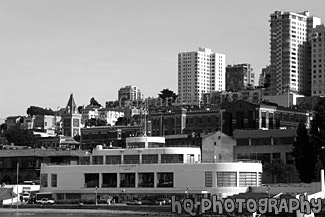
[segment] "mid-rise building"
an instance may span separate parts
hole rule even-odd
[[[151,116],[152,132],[152,136],[161,136],[183,134],[188,134],[193,132],[200,133],[204,133],[215,132],[219,130],[221,126],[220,111],[219,109],[191,109],[177,108],[173,110],[152,112],[150,115]]]
[[[283,107],[273,103],[256,103],[250,102],[243,100],[239,100],[229,104],[222,108],[221,113],[222,126],[222,131],[228,135],[232,136],[234,130],[239,129],[243,130],[262,129],[283,129],[281,128],[290,129],[297,129],[300,120],[305,124],[307,128],[310,128],[310,118],[311,112],[307,110],[301,109],[294,109]]]
[[[310,95],[311,85],[311,58],[310,45],[309,41],[312,29],[321,23],[321,19],[310,15],[307,11],[300,13],[276,11],[270,15],[270,45],[271,51],[270,55],[271,59],[270,66],[270,75],[271,79],[270,86],[270,90],[273,95],[282,95],[285,90],[289,88],[291,91],[298,92],[305,95]]]
[[[34,129],[44,130],[44,131],[49,129],[54,130],[55,128],[56,123],[55,122],[55,117],[52,115],[36,115],[34,121]]]
[[[221,92],[217,91],[209,93],[204,94],[203,99],[203,104],[208,105],[215,106],[219,106],[223,103],[225,103],[239,100],[241,99],[257,103],[262,101],[263,99],[264,92],[264,88],[260,88],[258,89],[245,90],[238,92],[227,92],[223,91]]]
[[[236,92],[247,89],[247,87],[251,86],[252,88],[254,85],[254,75],[253,68],[250,64],[244,63],[245,64],[228,65],[226,68],[226,90],[229,91]]]
[[[262,87],[268,88],[269,83],[268,78],[269,80],[270,66],[266,66],[268,67],[262,68],[262,71],[259,78],[259,85],[257,86]]]
[[[125,101],[140,101],[142,99],[142,95],[140,90],[137,87],[129,85],[130,86],[126,86],[119,89],[118,94],[118,99],[120,106],[121,104],[123,105]]]
[[[99,106],[95,106],[89,105],[85,107],[81,110],[82,117],[81,122],[82,125],[85,125],[86,121],[90,119],[94,119],[98,118],[98,111],[100,108]]]
[[[325,59],[325,26],[324,24],[316,26],[317,27],[313,29],[312,34],[311,44],[312,60],[312,84],[311,95],[314,96],[324,96],[325,94],[325,63],[324,65]]]
[[[225,90],[225,56],[226,55],[212,52],[211,49],[205,48],[199,48],[198,51],[187,52],[183,52],[178,54],[178,87],[179,103],[184,104],[188,104],[197,105],[201,103],[203,94],[208,93],[214,91],[220,91]]]
[[[123,117],[124,117],[124,111],[120,110],[121,109],[106,108],[102,108],[98,110],[98,113],[99,119],[104,120],[106,120],[108,125],[114,126],[118,119],[118,118]]]

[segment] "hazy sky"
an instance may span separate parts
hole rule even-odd
[[[120,87],[127,85],[134,85],[141,89],[145,97],[156,96],[164,87],[177,91],[177,53],[184,51],[194,51],[201,47],[211,48],[213,52],[226,54],[226,64],[246,62],[252,64],[258,74],[261,68],[269,64],[269,15],[276,10],[296,11],[298,12],[308,10],[312,15],[320,17],[325,21],[325,0],[319,0],[221,0],[102,0],[0,0],[0,120],[10,115],[26,115],[27,108],[32,105],[47,108],[65,107],[70,93],[73,93],[77,105],[87,105],[92,96],[103,105],[107,101],[117,99],[117,92]]]

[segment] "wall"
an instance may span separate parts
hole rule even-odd
[[[236,144],[236,141],[232,138],[228,136],[220,131],[217,132],[212,134],[207,135],[206,138],[203,134],[202,145],[202,162],[214,162],[214,160],[221,161],[221,162],[225,160],[230,161],[228,160],[233,160],[233,148]]]

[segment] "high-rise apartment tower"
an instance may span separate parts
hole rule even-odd
[[[179,102],[183,104],[188,104],[197,105],[201,103],[203,94],[208,93],[214,91],[220,91],[225,90],[225,55],[212,52],[211,49],[205,48],[199,48],[198,51],[188,52],[183,52],[178,54],[178,88]]]
[[[312,29],[321,23],[320,18],[310,16],[308,11],[300,13],[276,11],[270,15],[270,43],[271,47],[270,62],[270,74],[271,78],[270,87],[271,94],[276,95],[281,95],[290,88],[291,91],[309,95],[311,90],[311,57],[310,44],[309,40],[311,36]]]

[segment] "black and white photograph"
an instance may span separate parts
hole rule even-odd
[[[224,217],[325,217],[325,0],[110,0],[0,0],[0,217],[16,217],[20,216],[47,217],[207,216]]]

